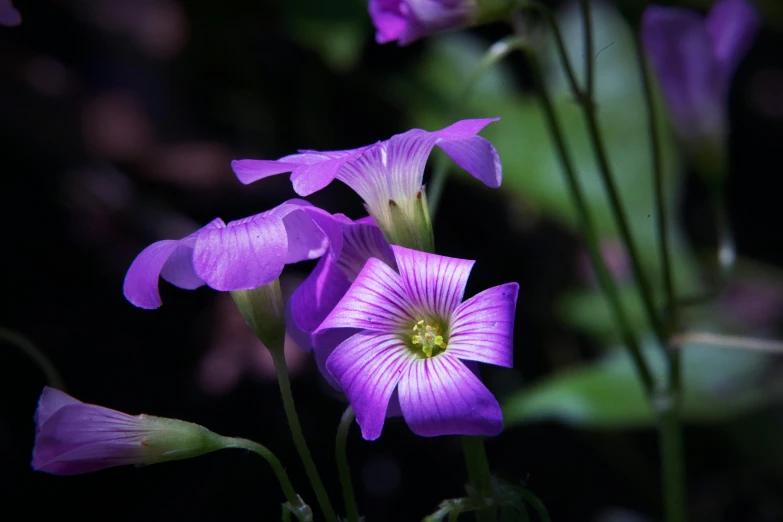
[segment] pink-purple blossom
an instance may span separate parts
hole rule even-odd
[[[689,142],[708,140],[716,136],[722,139],[726,131],[726,106],[731,79],[737,67],[749,50],[759,28],[760,20],[755,8],[746,0],[719,0],[705,18],[687,8],[651,6],[645,11],[642,22],[642,40],[658,77],[676,129],[681,138]]]
[[[474,261],[440,256],[392,245],[397,271],[375,257],[368,261],[344,296],[324,320],[315,333],[327,332],[332,329],[352,329],[355,333],[338,345],[327,359],[326,367],[349,399],[365,439],[372,440],[380,436],[390,402],[396,389],[402,415],[414,433],[425,437],[452,434],[475,435],[497,435],[502,429],[502,415],[498,402],[468,365],[475,362],[512,367],[513,327],[518,285],[511,283],[490,288],[463,302],[462,297]]]
[[[309,276],[294,291],[288,303],[286,324],[288,333],[304,351],[314,351],[316,363],[327,381],[334,387],[339,389],[339,385],[326,370],[325,364],[327,359],[337,345],[356,332],[348,329],[333,329],[314,335],[315,331],[343,297],[366,263],[371,258],[376,258],[396,269],[396,262],[391,248],[384,238],[382,233],[369,217],[354,221],[341,214],[332,216],[340,225],[343,236],[342,244],[332,243],[342,248],[333,255],[323,256]]]
[[[193,457],[221,448],[219,436],[198,425],[178,420],[142,415],[134,416],[100,406],[84,403],[56,389],[45,387],[41,395],[35,415],[36,428],[32,464],[33,469],[57,475],[72,475],[90,472],[121,465],[144,465]]]
[[[397,41],[400,46],[404,46],[422,37],[444,30],[461,28],[470,25],[477,17],[477,0],[369,0],[369,12],[376,29],[376,41],[380,44]]]
[[[21,24],[22,20],[21,15],[17,9],[13,7],[11,0],[0,0],[0,25],[7,26],[17,26]]]
[[[387,234],[402,222],[413,228],[421,226],[423,219],[429,227],[429,215],[422,216],[422,203],[423,197],[422,184],[425,165],[434,146],[440,147],[461,167],[489,187],[496,188],[500,186],[502,178],[501,162],[494,146],[486,139],[477,135],[485,126],[499,118],[461,120],[441,130],[430,132],[419,129],[413,129],[376,144],[349,150],[320,152],[316,151],[305,151],[276,160],[234,160],[231,165],[240,181],[247,184],[272,175],[290,172],[294,190],[301,196],[306,196],[325,187],[335,179],[343,181],[362,197],[377,225]]]
[[[338,229],[336,234],[329,214],[301,200],[290,200],[271,210],[226,224],[218,218],[183,239],[158,241],[144,249],[133,262],[125,278],[124,293],[127,299],[136,306],[149,309],[159,307],[161,303],[158,287],[159,276],[181,289],[195,289],[205,284],[219,291],[249,290],[269,283],[278,278],[286,264],[319,257],[327,251],[332,236],[336,242],[342,240]]]

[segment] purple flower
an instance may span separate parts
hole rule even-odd
[[[442,149],[461,167],[488,186],[495,188],[500,186],[502,175],[501,163],[496,149],[485,139],[476,135],[482,128],[499,118],[485,119],[463,120],[441,130],[432,132],[414,129],[373,145],[350,150],[321,152],[305,151],[276,160],[237,160],[232,162],[232,166],[240,181],[247,184],[271,175],[290,172],[294,189],[301,196],[306,196],[323,188],[336,178],[347,184],[363,198],[369,212],[390,243],[421,246],[421,250],[431,250],[431,241],[420,238],[432,232],[422,187],[423,172],[431,150],[436,145]]]
[[[424,436],[452,434],[479,435],[497,435],[502,429],[502,415],[497,400],[463,361],[472,361],[511,367],[513,326],[518,285],[514,283],[493,287],[461,303],[464,289],[474,261],[439,256],[392,245],[398,273],[377,258],[369,259],[347,292],[315,333],[334,328],[348,328],[358,330],[334,350],[327,360],[327,369],[341,386],[353,407],[364,438],[370,441],[380,436],[392,394],[397,389],[402,415],[414,433]]]
[[[21,24],[22,20],[20,13],[13,6],[10,0],[0,0],[0,25],[7,26],[17,26]]]
[[[36,428],[32,467],[36,470],[58,475],[74,475],[126,464],[144,465],[193,457],[222,448],[221,437],[198,425],[178,420],[143,415],[133,416],[100,406],[83,403],[56,389],[44,387],[35,416]]]
[[[286,325],[289,334],[303,350],[310,351],[314,349],[317,365],[326,379],[333,387],[340,389],[339,385],[331,376],[325,366],[327,358],[338,345],[357,331],[346,329],[333,329],[314,335],[315,331],[346,293],[366,263],[371,258],[377,258],[396,270],[396,262],[391,248],[384,238],[382,233],[369,217],[354,221],[341,214],[332,216],[340,225],[343,236],[341,248],[335,255],[323,256],[314,270],[293,293],[288,304]]]
[[[166,240],[155,242],[140,253],[129,268],[124,284],[124,294],[129,301],[138,307],[150,309],[159,307],[161,303],[158,287],[158,278],[162,277],[176,286],[186,289],[194,289],[206,284],[217,290],[225,291],[248,290],[270,283],[278,278],[285,264],[320,257],[328,249],[330,236],[340,241],[339,229],[334,234],[329,214],[301,200],[290,200],[271,210],[226,224],[219,218],[181,240]]]
[[[705,19],[689,9],[651,6],[645,11],[642,22],[642,39],[660,82],[678,133],[684,141],[701,145],[719,138],[721,148],[726,130],[726,107],[731,78],[739,63],[748,51],[758,30],[760,21],[756,10],[745,0],[718,0]]]
[[[406,45],[417,39],[439,31],[469,26],[476,20],[478,7],[476,0],[369,0],[369,10],[373,23],[377,29],[376,40],[380,45],[396,40],[400,46]]]

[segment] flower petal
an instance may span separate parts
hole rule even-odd
[[[344,238],[341,252],[337,260],[338,265],[351,281],[355,280],[367,260],[374,257],[379,259],[392,268],[396,269],[396,263],[392,249],[377,226],[373,222],[365,223],[358,221],[354,223],[344,223],[341,228]]]
[[[714,5],[706,19],[706,26],[713,43],[713,52],[720,66],[721,82],[728,88],[730,79],[739,63],[749,50],[760,27],[760,18],[755,8],[745,0],[721,0]]]
[[[397,332],[402,327],[407,328],[415,322],[408,307],[409,298],[402,284],[400,275],[378,259],[372,258],[366,264],[342,299],[322,323],[315,333],[330,328],[356,328],[387,332]]]
[[[398,389],[403,416],[413,432],[422,436],[434,436],[455,434],[464,435],[480,435],[493,436],[502,432],[502,415],[500,407],[494,396],[472,372],[459,360],[446,354],[442,354],[435,357],[415,360],[399,383]]]
[[[644,11],[642,23],[642,38],[647,52],[655,69],[670,110],[680,133],[689,136],[698,136],[706,121],[715,118],[714,112],[722,105],[725,87],[720,85],[717,62],[713,52],[712,42],[702,18],[696,13],[688,9],[651,6]]]
[[[418,311],[426,313],[444,321],[448,320],[461,301],[470,272],[475,261],[435,255],[394,245],[392,247],[404,288],[410,297],[411,303]]]
[[[415,358],[397,335],[368,332],[360,332],[351,337],[338,346],[327,360],[327,369],[340,384],[356,414],[356,419],[366,440],[375,440],[380,436],[390,398],[400,378]]]
[[[513,354],[513,333],[515,310],[519,286],[516,282],[489,288],[460,304],[452,315],[448,340],[447,352],[452,356],[460,359],[487,363],[512,368]]]
[[[82,402],[61,391],[50,387],[44,386],[34,417],[37,428],[45,423],[52,414],[64,406],[72,404],[82,404]]]
[[[313,345],[312,334],[334,308],[350,287],[350,283],[343,272],[330,256],[324,256],[319,261],[316,267],[306,279],[298,286],[291,296],[287,308],[287,330],[289,334],[300,348],[309,352]]]
[[[286,264],[315,259],[323,255],[329,247],[329,240],[321,226],[314,221],[313,216],[317,216],[318,221],[327,224],[327,220],[332,217],[319,209],[283,204],[289,209],[285,212],[277,214],[282,219],[287,239],[287,250],[285,260]],[[332,228],[337,229],[336,223]],[[322,214],[315,212],[319,210]]]
[[[181,240],[164,265],[159,275],[170,283],[180,288],[191,290],[201,287],[206,283],[196,275],[193,265],[193,249],[198,235],[204,230],[214,229],[224,227],[225,223],[219,218],[217,218],[205,226]]]
[[[280,216],[259,214],[245,219],[232,222],[224,228],[205,230],[198,236],[194,250],[193,263],[196,274],[204,280],[210,287],[223,291],[251,289],[270,282],[278,277],[282,271],[287,256],[288,244],[285,226]]]
[[[180,243],[176,240],[162,240],[154,243],[145,248],[135,259],[131,265],[124,280],[123,291],[125,298],[137,307],[148,309],[158,308],[162,304],[158,288],[158,281],[162,268]]]
[[[498,188],[502,181],[502,167],[498,152],[492,144],[484,138],[479,136],[473,136],[469,138],[448,141],[444,140],[437,143],[455,162],[459,166],[490,188]]]

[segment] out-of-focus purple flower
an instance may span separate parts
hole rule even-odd
[[[731,79],[739,63],[748,51],[759,28],[760,21],[757,12],[747,0],[719,0],[705,18],[688,9],[651,6],[645,11],[642,21],[642,39],[658,77],[678,134],[690,147],[722,147],[727,125],[727,99]]]
[[[217,290],[224,291],[250,290],[277,280],[286,264],[319,257],[327,251],[330,241],[341,241],[340,234],[331,232],[331,215],[301,200],[290,200],[271,210],[226,224],[219,218],[181,240],[163,240],[150,245],[139,254],[127,272],[124,284],[124,294],[129,301],[138,307],[150,309],[159,307],[161,303],[158,287],[159,276],[182,289],[194,289],[206,284]]]
[[[178,420],[143,415],[133,416],[104,407],[83,403],[56,389],[45,387],[40,398],[38,408],[35,414],[36,430],[32,466],[36,470],[58,475],[72,475],[90,472],[115,466],[132,464],[143,465],[194,457],[222,448],[221,437],[198,425]]]
[[[358,331],[334,349],[326,362],[327,369],[339,383],[353,407],[364,438],[370,441],[380,436],[393,392],[397,389],[402,415],[414,433],[425,436],[452,434],[479,435],[497,435],[502,429],[502,414],[496,399],[467,365],[472,361],[511,367],[514,317],[518,286],[514,283],[493,287],[461,303],[464,289],[474,261],[445,257],[392,245],[398,272],[377,258],[369,259],[345,295],[315,332],[346,328]]]
[[[232,162],[232,166],[240,181],[247,184],[272,175],[290,172],[294,190],[301,196],[306,196],[323,188],[336,178],[347,184],[363,198],[371,215],[390,243],[416,247],[422,250],[432,250],[431,226],[426,206],[426,196],[422,190],[423,173],[429,155],[434,146],[440,147],[460,166],[489,187],[496,188],[500,186],[502,175],[501,163],[497,151],[491,143],[477,134],[484,126],[500,118],[463,120],[443,129],[432,132],[414,129],[372,145],[350,150],[321,152],[305,151],[276,160],[237,160]]]
[[[21,14],[13,6],[11,0],[0,0],[0,25],[7,26],[16,26],[20,25],[22,21]]]
[[[406,45],[419,38],[444,30],[466,27],[473,24],[478,17],[478,5],[477,0],[369,0],[369,12],[376,29],[376,41],[380,44],[397,41],[400,46]]]
[[[332,216],[340,224],[343,236],[341,249],[337,255],[323,256],[314,270],[294,291],[288,303],[286,325],[289,334],[304,351],[314,350],[317,365],[328,382],[339,390],[339,385],[326,370],[325,364],[335,347],[357,331],[346,329],[332,329],[314,336],[313,333],[342,298],[370,258],[377,258],[396,270],[396,262],[391,248],[384,238],[382,233],[369,217],[354,221],[341,214]]]

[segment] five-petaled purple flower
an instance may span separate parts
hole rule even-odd
[[[343,236],[342,244],[332,241],[332,250],[340,248],[339,253],[322,256],[314,270],[294,291],[288,303],[286,325],[288,333],[303,350],[309,351],[313,350],[318,367],[328,382],[339,390],[339,385],[331,376],[325,367],[326,361],[336,346],[357,331],[348,329],[331,329],[314,335],[315,331],[343,297],[366,263],[371,258],[377,258],[396,270],[396,262],[391,248],[378,228],[369,217],[354,221],[341,214],[333,215],[334,220],[340,224]]]
[[[327,251],[331,239],[339,242],[341,235],[330,230],[335,227],[329,214],[301,200],[290,200],[271,210],[226,224],[219,218],[181,240],[162,240],[150,245],[139,254],[129,269],[124,282],[124,294],[129,301],[138,307],[150,309],[161,306],[158,284],[159,276],[182,289],[194,289],[206,284],[219,291],[249,290],[270,283],[278,278],[286,264],[319,257]]]
[[[193,457],[221,448],[221,437],[198,425],[178,420],[142,415],[134,416],[100,406],[83,403],[59,390],[45,387],[41,395],[35,415],[36,428],[32,464],[33,469],[57,475],[72,475],[95,471],[115,466],[132,464],[144,465]]]
[[[381,44],[387,43],[396,40],[400,46],[406,45],[419,38],[444,30],[461,28],[470,25],[476,20],[478,8],[477,0],[369,0],[369,12],[376,29],[376,41]]]
[[[678,134],[688,145],[699,147],[707,144],[713,147],[722,147],[726,129],[726,107],[731,78],[739,63],[748,51],[759,28],[759,16],[747,0],[719,0],[705,18],[688,9],[651,6],[645,11],[642,22],[642,37],[644,45],[658,76]],[[717,139],[718,143],[710,143]]]
[[[499,118],[463,120],[443,129],[432,132],[414,129],[372,145],[350,150],[321,152],[305,151],[276,160],[234,160],[231,165],[241,182],[250,183],[268,176],[292,171],[291,179],[295,190],[300,196],[306,196],[323,188],[336,178],[347,184],[363,198],[367,205],[367,209],[390,243],[418,247],[422,250],[432,250],[431,226],[422,187],[424,169],[431,150],[436,145],[442,149],[461,167],[491,188],[500,187],[502,176],[501,164],[497,151],[491,143],[477,134],[483,127]]]
[[[333,350],[326,363],[328,370],[341,386],[353,407],[364,438],[372,441],[380,436],[392,394],[397,389],[402,415],[414,433],[424,436],[453,434],[476,435],[497,435],[502,429],[502,414],[497,400],[463,361],[473,361],[511,367],[513,327],[518,284],[512,283],[490,288],[461,303],[464,289],[474,261],[445,257],[392,245],[398,272],[376,258],[369,260],[345,295],[323,322],[315,334],[334,328],[350,328],[359,330]]]

